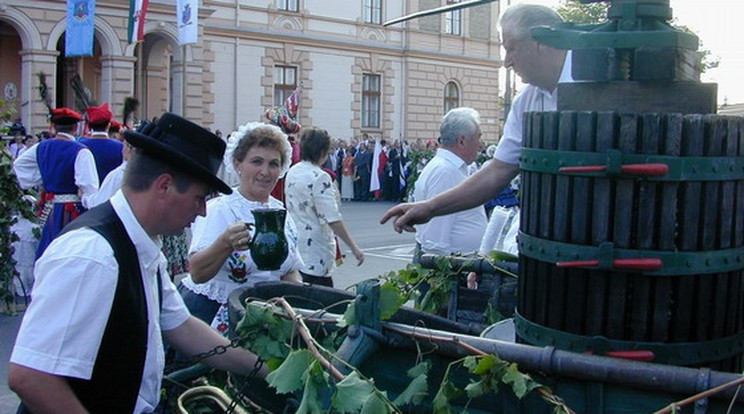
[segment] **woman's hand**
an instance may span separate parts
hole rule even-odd
[[[357,266],[361,266],[365,259],[364,253],[357,247],[355,246],[352,250],[353,253],[357,260],[358,261]]]
[[[240,221],[232,224],[227,228],[223,234],[223,242],[233,251],[241,251],[248,250],[252,239],[251,234],[252,224]]]

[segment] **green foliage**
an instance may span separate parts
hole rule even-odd
[[[302,399],[296,414],[305,414],[307,413],[318,414],[325,413],[320,402],[320,393],[322,389],[328,385],[328,375],[317,361],[313,361],[307,370],[303,373],[302,378],[304,385]]]
[[[428,374],[431,368],[431,361],[425,361],[418,364],[407,371],[407,376],[412,379],[411,383],[408,386],[393,402],[398,405],[412,404],[414,405],[421,404],[425,399],[428,394]]]
[[[0,147],[0,303],[5,303],[7,309],[13,311],[12,305],[14,298],[12,280],[19,274],[16,270],[16,262],[12,257],[14,250],[12,243],[19,240],[17,235],[11,232],[11,228],[17,221],[16,215],[19,214],[30,221],[36,221],[36,217],[28,203],[22,197],[28,193],[20,189],[15,175],[12,169],[12,158],[6,147],[6,142],[1,142]],[[4,101],[0,99],[0,115],[3,119],[10,118],[15,111],[14,107],[7,106]]]
[[[288,344],[293,337],[294,329],[292,321],[274,314],[279,311],[273,307],[263,306],[253,303],[248,303],[245,307],[245,315],[236,328],[236,333],[246,340],[245,347],[264,360],[270,369],[276,369],[289,354],[291,349]]]
[[[563,0],[561,4],[556,10],[565,22],[570,22],[576,24],[595,24],[607,21],[607,12],[609,5],[606,3],[590,3],[586,4],[573,0]]]
[[[410,201],[415,187],[415,183],[419,176],[421,167],[434,157],[436,151],[430,150],[424,150],[422,151],[410,151],[408,155],[411,165],[410,173],[406,180],[407,181],[405,198]]]
[[[307,371],[314,359],[308,350],[304,349],[292,351],[280,366],[270,373],[266,378],[268,384],[276,389],[280,393],[288,393],[296,391],[302,388],[303,384],[301,379],[304,372]]]
[[[391,402],[386,391],[378,388],[373,380],[365,377],[356,368],[336,358],[333,352],[320,345],[325,337],[344,337],[345,329],[313,329],[314,335],[303,334],[303,338],[312,342],[314,347],[305,348],[306,343],[298,338],[297,327],[304,324],[292,322],[287,311],[272,304],[259,304],[250,302],[245,305],[245,315],[236,328],[236,333],[247,340],[247,347],[261,356],[275,361],[266,380],[279,393],[299,393],[300,404],[297,413],[305,414],[328,413],[397,413],[402,411],[399,407],[415,406],[431,402],[434,413],[454,413],[452,402],[464,396],[468,401],[505,391],[511,392],[520,399],[538,390],[545,401],[554,406],[556,414],[569,412],[562,401],[529,376],[518,371],[517,365],[503,360],[494,355],[469,356],[450,363],[434,397],[429,394],[430,373],[433,363],[422,354],[417,355],[416,365],[407,370],[406,374],[410,381],[404,390]],[[412,265],[397,274],[392,272],[380,280],[381,314],[387,318],[408,298],[415,295],[421,282],[426,281],[435,286],[439,277],[446,281],[453,270],[446,259],[438,263],[438,269],[425,270],[417,265]],[[325,368],[330,361],[344,365],[350,373],[344,377],[332,375]],[[471,375],[470,382],[461,388],[450,377],[456,371]],[[346,324],[354,321],[354,311],[346,311]],[[355,309],[353,301],[347,309]]]
[[[545,391],[541,395],[544,401],[553,406],[555,413],[569,413],[568,408],[558,399],[549,392],[548,388],[535,381],[528,375],[518,371],[516,364],[501,360],[498,356],[490,354],[477,356],[468,356],[449,364],[442,382],[434,400],[434,413],[454,413],[450,402],[465,394],[469,401],[486,395],[493,394],[506,387],[518,398],[522,399],[531,392],[539,389]],[[450,379],[453,371],[461,366],[475,377],[462,389],[458,388]]]
[[[374,393],[374,385],[369,381],[362,379],[356,372],[352,372],[344,379],[336,384],[336,392],[333,397],[333,404],[336,409],[343,413],[352,413],[359,412],[366,402],[370,395]]]

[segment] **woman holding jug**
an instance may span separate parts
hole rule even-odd
[[[298,270],[304,265],[297,249],[297,231],[292,221],[288,216],[284,228],[284,233],[288,246],[288,255],[277,270],[260,270],[251,257],[250,248],[255,220],[252,210],[265,209],[283,209],[282,202],[269,195],[279,178],[285,174],[291,162],[291,148],[285,134],[276,126],[260,123],[249,123],[240,127],[228,144],[225,154],[226,168],[234,168],[240,183],[233,193],[208,200],[206,217],[197,217],[192,226],[193,236],[189,251],[191,274],[182,281],[179,291],[192,314],[224,333],[228,329],[226,304],[229,295],[236,287],[253,286],[256,282],[281,280],[299,282]]]

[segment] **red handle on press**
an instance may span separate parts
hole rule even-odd
[[[655,359],[655,355],[652,351],[644,350],[627,350],[625,351],[608,351],[605,356],[623,359],[630,360],[645,362],[650,362]],[[593,355],[593,354],[590,350],[584,354]]]
[[[658,270],[662,268],[663,262],[657,258],[633,258],[629,259],[613,259],[613,267],[617,268],[641,270]],[[599,260],[582,260],[580,261],[573,261],[557,262],[556,266],[561,268],[578,267],[595,267],[599,265]]]
[[[669,166],[667,164],[657,163],[655,164],[629,164],[621,166],[621,172],[627,174],[655,176],[662,176],[668,174],[669,170]],[[607,166],[599,165],[594,165],[592,166],[585,166],[563,167],[559,168],[559,172],[573,173],[592,172],[599,172],[606,171]]]

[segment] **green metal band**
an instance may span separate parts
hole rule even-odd
[[[613,270],[612,259],[625,259],[640,258],[644,259],[657,258],[664,264],[660,270],[646,270],[616,269],[620,271],[634,273],[642,272],[646,276],[675,276],[716,273],[740,270],[744,269],[744,247],[711,251],[689,252],[649,250],[643,250],[616,248],[609,242],[603,243],[599,246],[591,246],[561,242],[543,239],[530,235],[520,231],[518,239],[520,254],[538,260],[551,263],[570,261],[599,260],[599,266],[588,268],[594,268],[602,270]]]
[[[744,330],[734,335],[709,341],[665,343],[659,342],[644,342],[612,339],[602,336],[588,336],[569,333],[546,327],[525,319],[519,313],[515,311],[514,320],[517,336],[534,346],[553,346],[559,349],[579,353],[590,351],[597,355],[603,355],[609,351],[645,350],[653,352],[655,356],[653,363],[677,365],[695,365],[725,359],[744,352]]]
[[[602,178],[610,176],[621,176],[625,178],[639,178],[649,181],[727,181],[744,179],[744,157],[721,156],[713,157],[687,157],[645,154],[624,154],[617,150],[609,150],[604,153],[552,150],[529,148],[523,148],[520,163],[520,168],[526,171],[542,173],[589,177]],[[620,166],[628,164],[651,164],[654,163],[667,164],[670,172],[663,176],[651,176],[629,175],[623,174],[620,170]],[[561,167],[589,166],[590,165],[600,165],[608,167],[604,172],[588,172],[576,173],[558,172]]]

